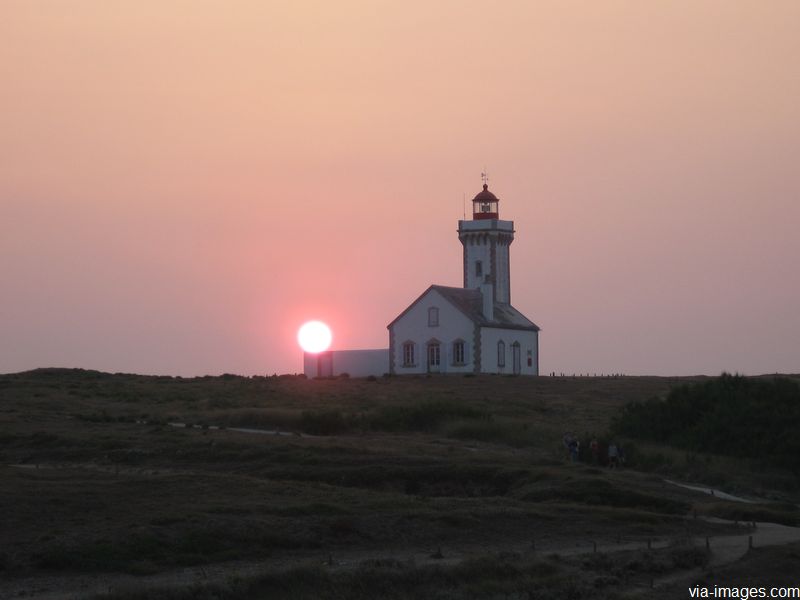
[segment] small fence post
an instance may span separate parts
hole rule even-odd
[[[705,542],[706,549],[710,549],[710,537],[706,537]]]
[[[749,536],[748,537],[748,549],[752,550],[754,548],[753,543],[753,536],[751,535]]]

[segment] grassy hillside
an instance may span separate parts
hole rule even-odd
[[[0,572],[9,583],[0,592],[32,591],[29,581],[50,581],[55,588],[69,587],[79,575],[100,583],[128,577],[187,590],[198,581],[172,578],[190,568],[206,574],[224,563],[222,582],[235,572],[243,578],[239,587],[205,581],[207,597],[258,598],[265,585],[275,597],[315,597],[308,587],[288,585],[298,577],[336,591],[335,597],[367,597],[377,573],[396,582],[396,597],[435,596],[441,589],[456,590],[450,597],[485,597],[474,591],[506,582],[518,591],[547,585],[560,593],[573,586],[599,590],[596,597],[613,597],[622,579],[595,586],[594,579],[574,578],[582,570],[580,558],[568,558],[575,548],[658,539],[674,543],[693,535],[715,535],[731,528],[690,517],[734,510],[728,504],[663,482],[659,473],[610,470],[566,462],[561,437],[566,430],[583,437],[603,434],[625,403],[667,396],[673,387],[705,379],[591,378],[440,377],[310,380],[298,377],[150,377],[77,370],[45,369],[0,377],[0,540]],[[791,505],[753,505],[749,510],[786,522],[796,518]],[[683,568],[668,550],[654,550],[650,560],[660,571]],[[543,560],[550,560],[555,579],[543,576]],[[673,476],[685,466],[677,459],[668,466]],[[132,591],[118,597],[144,597],[134,582]],[[727,467],[715,456],[707,471]],[[625,575],[645,577],[650,565]],[[671,448],[640,448],[641,456]],[[363,596],[341,592],[362,585]],[[476,561],[474,568],[463,567],[463,560]]]

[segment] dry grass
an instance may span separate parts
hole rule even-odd
[[[662,378],[576,378],[454,377],[308,380],[291,377],[242,378],[233,376],[188,379],[106,374],[73,370],[41,370],[0,377],[0,464],[40,468],[0,467],[0,540],[0,570],[12,577],[102,572],[157,573],[187,566],[224,561],[298,559],[344,553],[363,557],[433,551],[441,546],[465,555],[525,550],[534,538],[555,549],[591,539],[670,537],[717,531],[716,526],[682,518],[694,507],[704,507],[709,499],[662,483],[661,478],[629,470],[618,472],[565,464],[561,442],[563,431],[601,435],[623,403],[665,394],[679,380]],[[419,592],[407,579],[433,577],[435,590],[461,571],[431,573],[399,568],[397,598]],[[530,583],[531,561],[513,559],[491,569],[510,570],[520,592]],[[292,579],[287,572],[273,573],[274,583],[253,582],[219,597],[250,597],[251,591]],[[488,575],[451,597],[485,597],[474,590],[499,584],[503,576]],[[277,429],[292,435],[246,434],[207,426]],[[349,576],[324,576],[325,584],[338,591],[354,584]],[[199,426],[183,429],[167,425],[174,420]],[[364,570],[360,581],[372,580]]]

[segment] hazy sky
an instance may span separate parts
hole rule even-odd
[[[167,374],[296,372],[303,368],[294,333],[303,321],[315,317],[331,323],[337,348],[386,347],[388,323],[431,283],[461,286],[461,249],[456,232],[464,198],[479,192],[485,166],[503,218],[515,220],[516,239],[511,248],[513,303],[540,326],[541,371],[653,374],[800,372],[800,1],[785,1],[475,2],[108,0],[1,0],[0,5],[0,373],[50,365]]]

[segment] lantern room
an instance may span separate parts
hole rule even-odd
[[[499,201],[495,195],[488,190],[488,184],[484,183],[483,190],[474,197],[473,201],[473,220],[499,219],[498,203]]]

